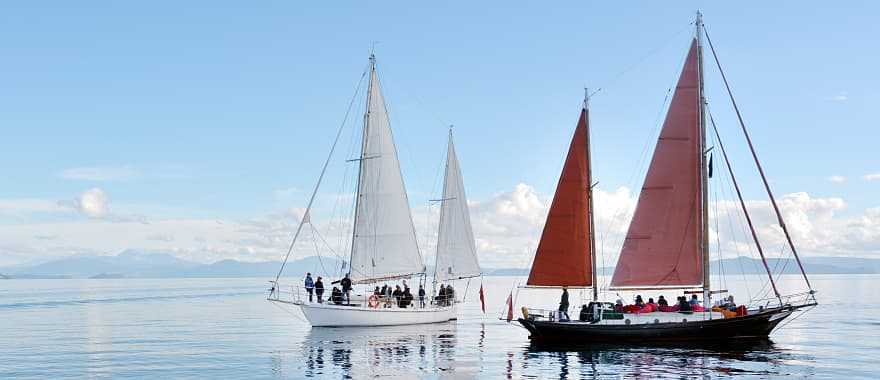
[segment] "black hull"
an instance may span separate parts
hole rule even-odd
[[[518,322],[530,332],[529,338],[536,343],[553,343],[568,344],[599,343],[608,344],[631,343],[640,344],[649,343],[692,342],[710,341],[715,342],[737,340],[766,340],[776,326],[801,306],[788,306],[769,309],[746,316],[703,321],[629,325],[612,325],[592,324],[584,322],[555,322],[519,318]]]

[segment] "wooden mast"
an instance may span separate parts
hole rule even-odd
[[[595,233],[593,201],[592,163],[590,138],[589,107],[589,91],[586,87],[583,107],[586,130],[586,156],[587,164],[586,171],[587,187],[588,185],[587,193],[589,226],[588,230],[589,236],[589,254],[591,262],[591,280],[593,300],[594,302],[598,301],[598,287],[595,242]]]
[[[701,191],[702,210],[701,221],[702,221],[701,232],[702,268],[703,282],[703,303],[707,308],[711,306],[711,283],[709,242],[708,223],[708,177],[706,157],[706,125],[703,65],[702,34],[702,15],[700,11],[697,11],[695,24],[697,43],[697,51],[699,91],[698,97],[699,101],[700,145],[700,155]]]

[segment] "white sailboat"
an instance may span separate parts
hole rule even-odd
[[[359,168],[350,256],[347,274],[353,285],[368,284],[424,276],[426,269],[418,245],[389,119],[376,70],[375,59],[371,54],[369,72],[370,76],[364,117]],[[306,302],[297,293],[288,299],[281,295],[279,279],[283,270],[283,265],[270,290],[269,301],[292,304],[299,307],[310,324],[315,327],[374,326],[402,325],[445,322],[456,318],[454,302],[437,304],[428,301],[422,308],[416,300],[406,307],[401,307],[391,299],[370,292],[359,297],[356,291],[349,302]],[[435,282],[476,276],[480,275],[461,177],[450,134],[437,257],[438,268],[443,265],[443,274],[436,270]],[[303,223],[308,222],[312,200],[294,237],[294,245]]]

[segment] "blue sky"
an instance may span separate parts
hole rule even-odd
[[[847,206],[838,213],[855,217],[880,205],[876,198],[880,183],[864,177],[880,172],[876,146],[880,134],[871,105],[878,103],[878,3],[854,1],[834,8],[828,2],[636,2],[614,7],[611,2],[510,3],[502,2],[365,3],[231,2],[152,2],[24,2],[5,4],[0,15],[0,146],[0,199],[70,200],[88,189],[101,188],[119,210],[154,218],[248,219],[290,206],[302,208],[374,42],[411,201],[418,206],[430,198],[445,149],[446,125],[455,124],[458,151],[471,200],[487,200],[524,182],[543,195],[552,193],[586,85],[603,88],[592,100],[595,172],[603,190],[637,187],[641,178],[632,180],[639,156],[663,109],[664,95],[678,75],[695,9],[701,9],[776,193],[808,192],[811,197],[844,199]],[[729,145],[741,147],[734,118],[714,69],[707,68],[707,93]],[[743,150],[732,152],[751,199],[762,195]],[[71,220],[77,217],[37,212],[3,218],[5,224],[31,224],[49,220]],[[846,181],[829,181],[830,176],[846,177]]]

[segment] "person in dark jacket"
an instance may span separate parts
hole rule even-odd
[[[413,297],[410,288],[406,286],[403,291],[401,305],[400,307],[405,308],[410,307],[408,306],[412,303]]]
[[[376,295],[377,297],[381,295],[380,289],[377,285],[374,290],[373,295]]]
[[[344,295],[345,301],[348,305],[350,302],[350,292],[352,287],[352,283],[349,277],[349,274],[346,274],[344,278],[340,281],[340,284],[342,288],[342,292]]]
[[[323,285],[322,277],[318,276],[316,281],[314,285],[316,297],[317,297],[317,302],[319,303],[323,303],[324,283]]]
[[[425,296],[426,294],[423,285],[420,285],[419,288],[418,295],[421,309],[422,308],[424,308],[426,306],[425,301]]]
[[[658,297],[657,304],[660,306],[668,306],[668,303],[666,299],[665,299],[663,295],[661,295]]]
[[[338,287],[334,286],[332,289],[330,298],[331,302],[337,305],[341,305],[343,302],[343,294]]]
[[[637,295],[635,299],[635,306],[636,306],[640,308],[644,306],[645,304],[641,295]]]
[[[679,311],[692,311],[692,308],[686,297],[682,296],[678,297],[678,303]]]
[[[579,320],[583,322],[588,321],[592,318],[590,311],[587,305],[582,305],[582,307],[579,314]]]
[[[308,294],[309,302],[309,303],[313,302],[314,281],[313,280],[311,276],[311,273],[307,273],[305,278],[304,281],[304,286]]]
[[[401,301],[403,294],[403,293],[399,285],[395,285],[395,289],[392,294],[392,297],[394,301],[394,303],[400,307]]]
[[[562,287],[563,291],[560,302],[559,307],[559,321],[566,321],[571,320],[567,312],[569,306],[569,295],[567,291],[567,287]]]
[[[435,298],[435,302],[440,306],[445,306],[446,296],[446,290],[445,285],[441,284],[438,292],[436,297]]]

